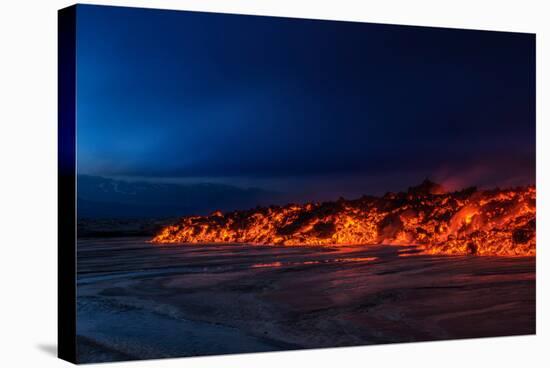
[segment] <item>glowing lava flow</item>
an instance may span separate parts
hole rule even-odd
[[[500,189],[481,191],[471,188],[446,194],[439,185],[426,181],[420,185],[402,193],[389,193],[381,197],[365,196],[355,200],[339,200],[335,202],[313,203],[302,205],[290,204],[282,207],[276,206],[227,213],[215,212],[208,216],[190,216],[182,218],[179,223],[164,228],[152,239],[152,243],[163,244],[206,243],[241,243],[269,245],[371,245],[378,244],[417,245],[427,254],[460,254],[526,256],[536,255],[536,189],[532,186],[504,190]]]

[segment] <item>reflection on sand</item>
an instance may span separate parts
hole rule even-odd
[[[254,264],[250,267],[253,268],[267,268],[276,267],[280,267],[284,264],[281,262],[273,262],[269,263],[262,263]]]
[[[312,265],[333,263],[352,262],[365,262],[374,261],[378,259],[378,257],[349,257],[345,258],[338,258],[322,260],[307,260],[299,262],[286,262],[284,263],[279,261],[268,263],[260,263],[251,265],[251,268],[267,268],[287,266],[295,266]]]

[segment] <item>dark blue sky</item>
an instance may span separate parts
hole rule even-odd
[[[260,186],[284,191],[293,190],[316,199],[404,189],[428,176],[452,186],[476,185],[487,186],[535,183],[535,36],[527,34],[473,31],[370,24],[91,6],[79,6],[77,44],[78,94],[78,169],[80,173],[151,180],[218,181],[243,186]]]

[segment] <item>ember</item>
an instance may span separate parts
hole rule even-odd
[[[372,245],[376,244],[417,245],[424,253],[456,255],[472,254],[480,255],[527,256],[536,255],[536,190],[534,186],[520,187],[506,190],[498,189],[479,191],[474,187],[446,194],[441,186],[426,180],[419,186],[409,188],[407,192],[388,193],[382,197],[364,196],[355,200],[339,200],[335,202],[309,203],[304,205],[290,204],[282,207],[274,206],[244,211],[236,211],[224,214],[217,211],[208,216],[190,216],[184,218],[177,224],[166,227],[152,239],[153,243],[165,244],[192,243],[241,243],[269,245]]]

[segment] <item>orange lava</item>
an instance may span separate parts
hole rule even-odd
[[[325,245],[329,246],[389,244],[400,245],[417,245],[427,254],[465,255],[534,256],[536,252],[536,190],[534,186],[478,191],[474,187],[446,194],[440,185],[426,181],[419,186],[410,188],[407,192],[389,193],[381,197],[365,196],[355,200],[339,200],[334,202],[310,203],[303,205],[292,204],[225,213],[215,212],[208,216],[190,216],[182,218],[177,224],[165,227],[152,239],[152,243],[163,244],[208,243],[242,243],[268,245]]]

